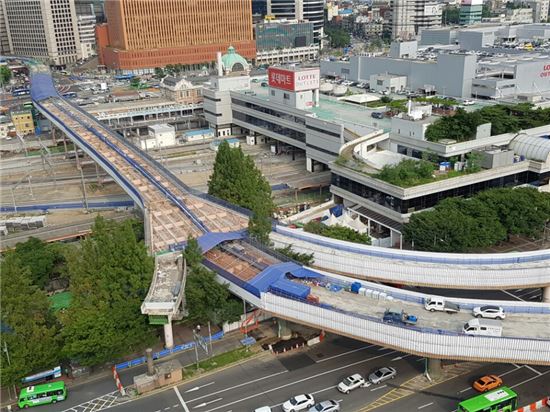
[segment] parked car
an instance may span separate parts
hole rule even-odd
[[[256,412],[272,412],[271,408],[268,406],[262,406],[264,407],[257,408],[253,411]]]
[[[475,104],[475,102],[470,100],[466,100],[468,99],[464,100],[463,99],[462,105],[466,106],[470,106]]]
[[[505,318],[505,314],[503,308],[499,306],[489,305],[485,305],[487,306],[475,307],[473,310],[473,315],[477,318],[485,318],[501,320]]]
[[[369,375],[369,381],[373,384],[379,384],[389,379],[394,379],[397,374],[397,370],[391,367],[382,367]]]
[[[417,318],[415,315],[409,314],[402,310],[400,311],[387,309],[384,313],[383,318],[383,322],[394,324],[409,325],[415,325],[417,322]]]
[[[315,407],[310,408],[308,412],[336,412],[340,411],[340,406],[338,402],[334,400],[327,400],[322,402],[321,402],[314,406]]]
[[[373,112],[372,114],[371,112],[371,117],[377,119],[382,119],[384,118],[384,114],[380,112]]]
[[[315,405],[315,402],[313,396],[309,394],[302,394],[294,397],[283,403],[282,407],[283,411],[288,412],[294,412],[299,411],[306,410]]]
[[[485,319],[476,319],[471,320],[464,324],[463,328],[463,332],[468,335],[495,336],[499,337],[502,336],[502,327],[501,322],[497,320]]]
[[[347,394],[351,391],[360,387],[364,386],[366,382],[364,378],[359,374],[355,374],[345,378],[343,381],[338,384],[337,389],[341,392]]]
[[[493,389],[500,387],[503,383],[502,379],[495,375],[487,375],[480,378],[473,383],[473,388],[479,392],[486,392]]]
[[[460,309],[459,305],[446,301],[440,297],[430,297],[425,300],[424,306],[426,310],[431,312],[438,311],[443,311],[449,313],[457,313]]]

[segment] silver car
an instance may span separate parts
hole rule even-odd
[[[382,367],[369,375],[369,381],[374,384],[378,384],[385,381],[389,379],[394,379],[397,374],[397,370],[391,367]]]
[[[489,305],[485,305],[487,306],[475,307],[473,310],[473,315],[477,318],[485,318],[501,320],[505,318],[505,314],[503,308],[499,306]]]
[[[321,402],[314,406],[315,407],[310,408],[308,412],[336,412],[340,411],[340,406],[338,402],[334,400],[327,400],[322,402]]]

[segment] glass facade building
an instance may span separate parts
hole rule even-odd
[[[313,36],[313,23],[309,22],[274,22],[272,23],[257,23],[255,27],[256,46],[258,51],[262,51],[278,49],[286,49],[309,46],[314,43]]]

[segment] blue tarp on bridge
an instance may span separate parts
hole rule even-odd
[[[52,76],[48,74],[42,73],[36,73],[31,76],[31,95],[32,99],[36,101],[40,101],[52,97],[59,97],[59,96],[54,85]]]
[[[288,274],[295,277],[306,278],[316,278],[320,276],[317,273],[304,268],[296,263],[290,262],[283,262],[268,267],[261,272],[251,280],[249,282],[250,285],[256,288],[261,292],[265,292],[271,289],[302,298],[307,297],[310,293],[310,287],[300,283],[293,282],[285,277]]]

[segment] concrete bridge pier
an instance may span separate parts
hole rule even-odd
[[[430,380],[433,380],[438,378],[441,377],[442,373],[442,363],[441,359],[433,358],[427,358],[426,361],[425,371],[425,375],[428,376]]]
[[[550,286],[547,286],[542,288],[542,302],[549,303],[550,303]]]
[[[283,340],[287,340],[291,339],[292,335],[292,332],[286,320],[278,318],[278,337],[282,339]]]
[[[167,323],[163,325],[164,329],[165,348],[167,349],[171,349],[174,345],[173,336],[172,321],[171,317],[168,317],[168,323]]]

